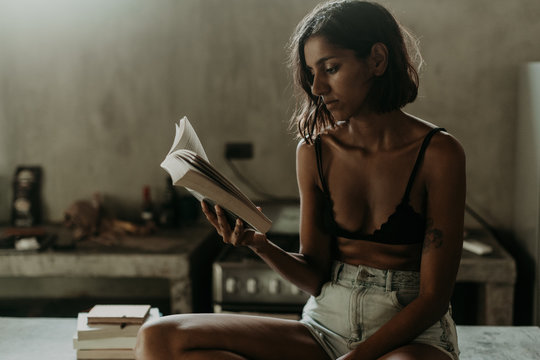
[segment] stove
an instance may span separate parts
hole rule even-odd
[[[298,318],[303,306],[308,299],[309,295],[279,275],[247,247],[226,246],[214,262],[213,267],[213,300],[214,312],[252,313],[289,318]],[[299,240],[298,232],[299,226],[299,204],[286,202],[288,203],[276,203],[263,205],[263,210],[273,221],[272,229],[268,232],[268,238],[286,251],[293,252],[298,252]]]

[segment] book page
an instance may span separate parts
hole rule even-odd
[[[254,209],[255,207],[246,195],[231,182],[220,173],[209,163],[200,157],[193,153],[188,151],[184,151],[176,154],[176,156],[188,162],[198,170],[206,175],[220,186],[226,191],[235,195],[239,200],[244,201],[248,205],[252,205]]]
[[[200,171],[195,168],[187,172],[183,178],[179,180],[178,185],[195,190],[199,194],[204,194],[204,201],[206,201],[211,205],[215,203],[220,205],[223,210],[230,212],[233,218],[239,217],[249,225],[255,229],[263,233],[267,232],[270,228],[272,223],[268,218],[251,203],[247,204],[232,193],[223,189],[224,188]]]
[[[208,162],[208,158],[202,145],[194,129],[185,115],[175,126],[176,129],[174,142],[168,154],[180,149],[185,149],[190,150],[194,152],[203,158]]]
[[[161,165],[170,175],[174,185],[185,187],[197,200],[207,202],[212,210],[214,204],[218,204],[229,214],[231,219],[239,217],[252,227],[262,232],[267,232],[272,223],[253,203],[242,191],[210,164],[198,136],[186,117],[182,117],[176,127],[175,139],[171,148]]]

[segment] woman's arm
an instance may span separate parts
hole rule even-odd
[[[428,222],[424,242],[420,273],[420,288],[418,297],[402,310],[368,339],[359,345],[355,350],[343,357],[343,359],[376,359],[392,350],[408,343],[441,318],[448,309],[461,257],[466,186],[465,175],[465,155],[459,143],[449,135],[435,136],[424,158],[424,168],[426,175],[427,204],[426,215]]]
[[[242,222],[238,220],[233,230],[229,225],[222,210],[217,206],[216,211],[217,216],[207,208],[206,204],[202,203],[203,211],[208,219],[223,238],[224,242],[239,246],[248,246],[272,268],[281,275],[301,289],[313,295],[318,294],[323,283],[328,277],[331,264],[330,237],[324,233],[320,226],[324,199],[318,186],[316,162],[313,146],[308,145],[302,141],[297,148],[297,177],[300,195],[300,248],[299,253],[288,253],[267,239],[265,234],[244,229]]]

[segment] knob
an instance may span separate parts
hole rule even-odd
[[[232,294],[233,293],[236,291],[237,280],[234,278],[230,277],[225,280],[225,289],[226,293]]]
[[[249,294],[253,294],[257,292],[257,280],[253,278],[249,278],[246,282],[246,290]]]
[[[268,286],[268,290],[270,294],[278,294],[280,291],[280,281],[277,279],[271,279],[269,282]]]

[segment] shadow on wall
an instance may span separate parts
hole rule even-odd
[[[515,239],[515,237],[511,231],[506,229],[499,229],[497,237],[502,246],[511,254],[515,261],[517,274],[515,287],[514,300],[514,325],[523,326],[532,325],[534,300],[535,265],[534,260],[531,256]]]
[[[0,204],[9,204],[11,201],[11,191],[0,191]],[[9,180],[8,176],[4,176],[0,175],[0,189],[11,189],[11,184]],[[8,219],[10,218],[9,207],[5,206],[0,206],[0,219]]]

